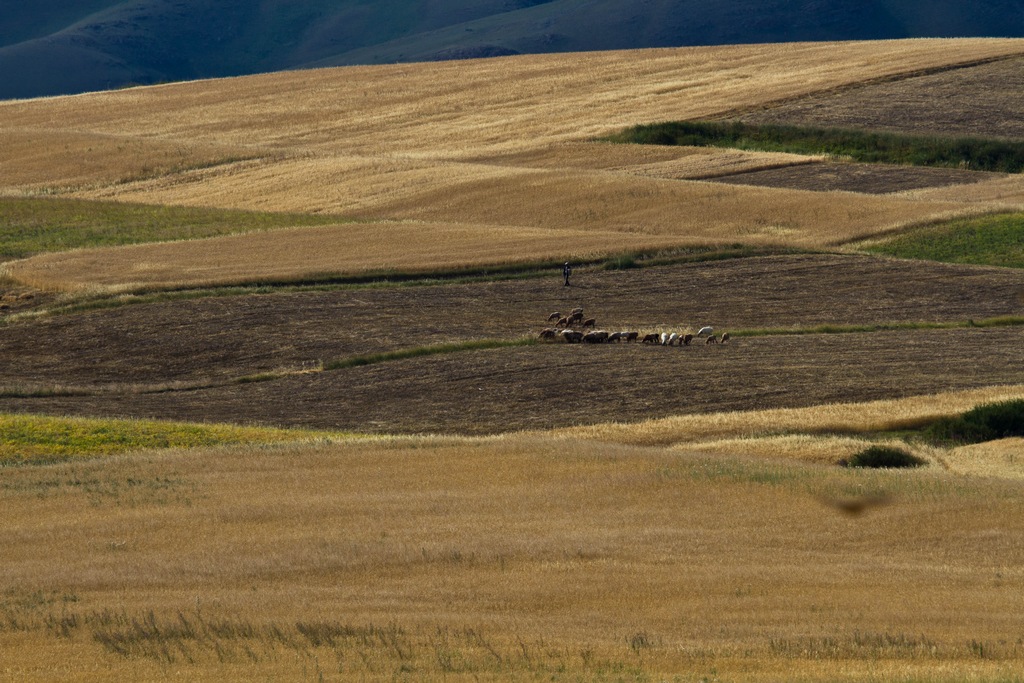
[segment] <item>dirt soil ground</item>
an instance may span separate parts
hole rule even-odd
[[[716,182],[820,191],[847,191],[874,194],[883,194],[925,188],[974,183],[1004,177],[1004,174],[977,172],[955,169],[902,166],[883,164],[853,163],[813,163],[766,170],[741,173],[715,178]]]
[[[892,131],[913,134],[1024,139],[1024,120],[1021,116],[1021,104],[1024,100],[1024,58],[1016,57],[977,66],[947,70],[932,74],[846,88],[829,93],[802,98],[756,111],[742,114],[739,118],[750,123],[772,123],[845,127]]]
[[[716,410],[799,406],[831,401],[851,401],[1024,381],[1024,333],[1020,328],[743,338],[719,347],[580,346],[557,344],[450,354],[248,384],[229,384],[199,390],[141,394],[136,389],[221,382],[262,371],[299,368],[358,354],[460,340],[536,336],[550,312],[582,305],[606,329],[683,331],[711,323],[720,331],[744,328],[908,321],[958,321],[1024,313],[1024,273],[1014,270],[838,255],[800,255],[754,258],[617,271],[579,269],[573,287],[563,288],[559,277],[491,283],[364,289],[213,298],[132,306],[11,323],[0,327],[0,356],[18,360],[0,366],[0,388],[65,385],[104,392],[100,395],[0,398],[0,411],[136,416],[343,428],[363,431],[484,433]]]

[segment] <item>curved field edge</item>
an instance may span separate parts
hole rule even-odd
[[[953,416],[982,404],[1024,397],[1024,385],[1008,385],[903,398],[856,403],[829,404],[805,408],[723,412],[706,415],[691,415],[662,418],[634,423],[612,423],[552,430],[550,434],[567,439],[582,439],[622,444],[649,446],[683,446],[730,439],[750,439],[796,435],[871,435],[919,428],[939,418]]]
[[[229,445],[261,445],[358,440],[415,444],[512,442],[537,438],[583,440],[635,446],[669,447],[680,452],[727,456],[737,456],[832,465],[873,443],[901,443],[897,435],[929,424],[940,418],[955,416],[980,405],[1024,397],[1024,385],[996,387],[880,401],[814,406],[809,408],[727,412],[673,417],[630,424],[612,423],[539,432],[514,432],[490,437],[394,436],[313,430],[268,428],[236,425],[0,414],[0,465],[35,463],[163,449],[183,449]],[[1024,479],[1024,458],[1015,458],[1020,438],[948,449],[913,442],[908,448],[931,464],[953,472]]]
[[[900,233],[850,245],[864,251],[904,258],[927,260],[943,262],[999,266],[1003,267],[1024,268],[1024,212],[1010,212],[955,220],[938,224],[916,227]]]
[[[623,185],[616,178],[592,177],[583,185],[552,177],[550,186],[521,186],[524,196],[516,196],[517,188],[489,186],[412,205],[403,222],[384,221],[273,230],[199,240],[90,249],[44,254],[5,264],[8,275],[39,289],[65,291],[97,290],[106,292],[205,287],[270,282],[282,283],[357,276],[372,277],[394,272],[419,273],[569,261],[587,262],[623,253],[740,245],[748,249],[822,249],[911,224],[975,212],[965,205],[914,201],[840,193],[830,194],[717,185],[710,183],[661,180],[629,180]],[[636,194],[630,188],[638,182],[648,185]],[[679,202],[691,208],[680,216]]]

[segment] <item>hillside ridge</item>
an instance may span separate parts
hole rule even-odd
[[[1024,37],[1024,0],[985,0],[977,4],[946,0],[935,3],[878,0],[852,5],[834,0],[648,0],[499,0],[432,2],[421,0],[382,0],[371,5],[353,0],[318,0],[297,5],[281,0],[246,0],[214,7],[195,0],[139,0],[135,2],[55,0],[44,15],[32,5],[9,8],[0,19],[0,99],[25,98],[110,89],[133,85],[240,75],[312,67],[458,59],[522,54],[709,45],[931,37]]]

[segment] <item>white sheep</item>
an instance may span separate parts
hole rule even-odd
[[[704,326],[698,330],[696,336],[701,337],[705,335],[712,335],[714,331],[711,326]]]

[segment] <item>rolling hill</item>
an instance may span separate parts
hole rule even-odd
[[[881,0],[850,4],[835,0],[650,0],[519,0],[447,1],[384,0],[373,3],[351,0],[303,2],[239,0],[214,5],[196,0],[143,0],[135,2],[60,0],[43,11],[29,3],[6,9],[0,21],[0,98],[22,98],[108,89],[131,85],[248,74],[306,67],[440,60],[528,53],[570,52],[651,47],[920,37],[1024,36],[1024,4],[1021,0],[945,1],[934,3]]]
[[[0,624],[3,671],[16,680],[199,680],[646,681],[1012,681],[1023,671],[1024,463],[1020,436],[950,445],[925,438],[933,426],[1024,399],[1024,270],[1006,262],[1024,230],[1024,174],[853,162],[825,154],[621,144],[600,138],[642,121],[735,119],[1023,140],[1024,40],[972,38],[690,47],[330,68],[187,82],[0,104],[0,445],[0,497],[5,513]],[[595,327],[656,335],[714,326],[716,337],[679,344],[557,342],[537,334],[554,313],[584,306]],[[905,251],[924,238],[932,248],[966,232],[983,233],[996,262],[940,263]],[[897,470],[848,466],[877,446],[926,464]],[[908,238],[895,257],[867,253],[895,235]],[[53,27],[23,22],[17,36],[46,35]],[[556,266],[577,262],[569,288]],[[983,251],[960,241],[959,256]]]

